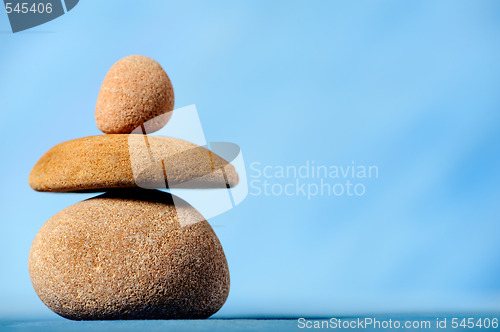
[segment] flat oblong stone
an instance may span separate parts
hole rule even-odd
[[[212,228],[196,210],[184,201],[167,193],[155,190],[131,189],[101,195],[75,204],[57,213],[43,225],[34,239],[29,256],[29,271],[33,286],[40,299],[52,310],[63,317],[75,320],[152,319],[180,319],[207,318],[220,309],[228,296],[230,283],[228,266],[222,247]],[[198,220],[183,227],[178,217],[179,211]]]
[[[206,149],[185,141],[173,138],[135,134],[110,134],[85,137],[63,142],[53,147],[41,157],[32,170],[29,177],[29,184],[34,190],[48,192],[97,191],[104,191],[115,188],[208,188],[224,188],[237,186],[238,176],[234,167],[226,160]]]

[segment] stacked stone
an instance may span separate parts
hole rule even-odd
[[[238,176],[233,166],[219,156],[203,148],[182,140],[145,134],[162,128],[170,118],[174,103],[173,88],[168,76],[157,62],[144,56],[127,56],[113,65],[104,79],[96,105],[95,117],[98,128],[106,134],[81,138],[59,144],[44,154],[34,167],[28,180],[33,190],[49,192],[74,192],[107,191],[101,195],[75,204],[57,213],[44,224],[34,239],[29,256],[29,270],[33,286],[40,299],[53,311],[66,318],[77,320],[136,319],[185,319],[209,317],[222,307],[229,293],[229,273],[226,259],[219,241],[212,228],[199,212],[180,198],[156,189],[170,185],[203,188],[231,187],[237,184]],[[141,155],[141,146],[134,144],[138,139],[155,145],[155,158],[162,161],[163,172],[159,173],[152,168],[145,167],[140,175],[142,183],[147,183],[147,189],[139,185],[131,154]],[[183,223],[180,216],[187,216],[196,222]],[[223,181],[215,173],[223,170]],[[131,133],[138,128],[142,129],[141,134]]]

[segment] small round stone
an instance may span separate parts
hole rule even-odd
[[[196,210],[187,203],[162,191],[136,189],[110,193],[77,203],[57,213],[44,224],[34,239],[29,256],[29,269],[33,287],[40,298],[51,310],[64,317],[76,320],[146,319],[188,319],[209,317],[221,308],[227,298],[229,290],[229,273],[225,256],[219,241],[212,228]],[[183,223],[179,215],[190,216],[192,223]]]
[[[147,133],[161,129],[169,120],[174,106],[174,92],[170,79],[159,63],[148,57],[137,55],[132,55],[124,58],[115,63],[110,69],[104,79],[97,100],[95,112],[95,118],[97,126],[102,132],[109,134],[126,134],[131,132],[148,121]],[[167,113],[171,114],[161,117],[157,116]]]

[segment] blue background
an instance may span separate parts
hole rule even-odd
[[[33,293],[26,264],[31,243],[40,226],[59,210],[93,195],[36,193],[26,183],[31,168],[47,149],[66,140],[100,133],[94,124],[94,108],[101,82],[110,66],[121,57],[132,54],[148,55],[161,63],[174,83],[177,107],[196,104],[208,140],[235,142],[241,146],[247,167],[256,160],[264,165],[303,165],[307,160],[326,165],[377,164],[380,178],[366,181],[366,194],[361,197],[331,197],[248,196],[240,206],[210,220],[224,247],[231,272],[231,293],[217,317],[325,316],[390,312],[500,311],[500,148],[500,3],[495,1],[186,1],[81,1],[72,11],[55,20],[25,32],[11,34],[6,13],[0,12],[0,92],[2,128],[0,142],[2,184],[0,188],[0,318],[56,318]]]

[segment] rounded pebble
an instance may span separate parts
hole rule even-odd
[[[97,126],[102,132],[109,134],[128,134],[148,121],[147,133],[161,129],[169,121],[174,105],[174,92],[170,79],[159,63],[148,57],[137,55],[132,55],[121,59],[112,66],[105,77],[98,95],[95,112],[95,118]],[[157,117],[168,112],[169,116]]]
[[[53,216],[42,227],[34,239],[29,256],[29,270],[34,289],[40,298],[51,310],[64,317],[75,320],[145,319],[185,319],[209,317],[221,308],[227,298],[229,290],[229,271],[223,250],[212,228],[195,209],[182,200],[160,191],[138,189],[106,194],[74,204]],[[203,221],[183,227],[178,218],[180,212],[191,214]]]

